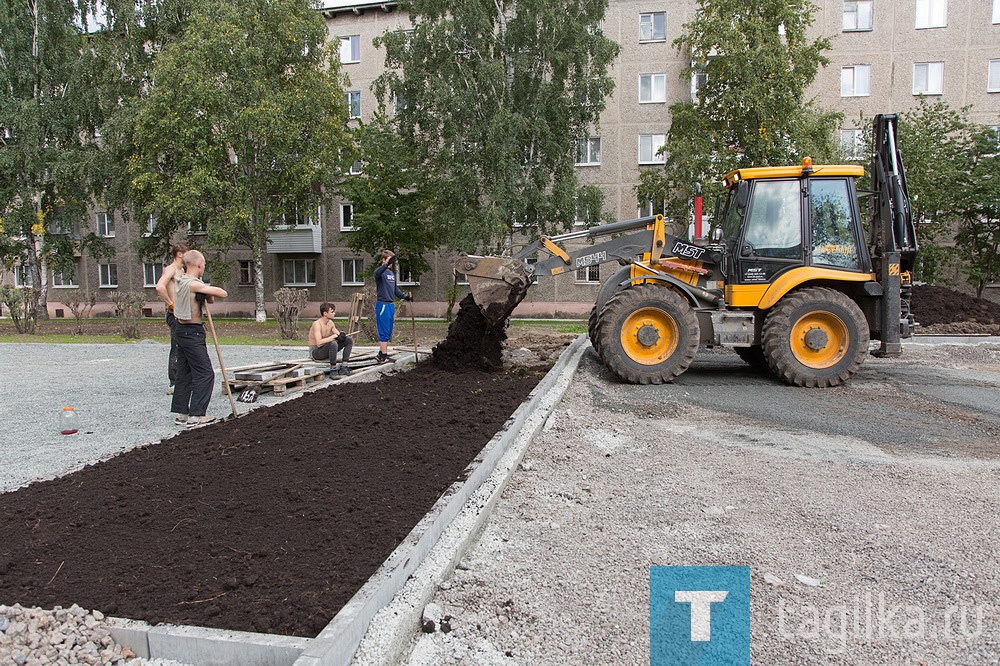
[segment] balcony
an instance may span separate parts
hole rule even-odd
[[[277,227],[270,230],[267,248],[267,254],[290,254],[311,253],[318,254],[322,252],[322,227],[318,225],[301,225],[303,226]]]

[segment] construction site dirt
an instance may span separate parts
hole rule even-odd
[[[542,376],[540,369],[445,372],[430,361],[375,382],[340,384],[227,421],[184,432],[158,444],[142,447],[69,475],[0,495],[0,599],[43,607],[79,605],[134,619],[288,635],[315,636],[371,575],[501,427]]]

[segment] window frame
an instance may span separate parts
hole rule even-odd
[[[341,286],[364,286],[364,262],[363,258],[355,257],[341,258]],[[349,261],[353,267],[352,272],[354,273],[353,280],[348,280],[346,270]]]
[[[944,61],[934,61],[932,62],[914,62],[912,69],[912,94],[915,96],[919,95],[932,96],[943,95],[944,79]],[[918,68],[925,68],[926,90],[918,90]],[[936,70],[939,73],[934,82],[939,86],[937,90],[931,90],[932,76],[932,72]]]
[[[117,272],[117,262],[107,262],[98,264],[99,274],[99,288],[104,289],[118,288],[119,284]]]
[[[575,166],[600,166],[602,155],[602,141],[600,136],[590,136],[588,137],[578,137],[577,142],[576,159]],[[594,157],[594,146],[596,146],[596,160]],[[580,161],[581,153],[586,153],[582,155],[585,161]]]
[[[859,160],[864,159],[865,154],[864,131],[858,128],[841,128],[839,132],[840,145],[844,152],[846,157],[853,160]],[[845,136],[846,133],[850,133],[850,138],[848,143]],[[846,148],[849,142],[851,148]]]
[[[842,18],[842,32],[869,32],[873,30],[874,21],[873,12],[874,11],[873,0],[844,0]],[[862,19],[864,12],[860,11],[860,7],[867,7],[867,25],[862,25]],[[854,16],[853,26],[848,26],[848,16]],[[853,5],[854,9],[853,13],[848,11],[848,7]]]
[[[656,12],[640,12],[639,17],[639,43],[659,43],[666,42],[666,11],[658,11]],[[662,17],[662,36],[656,36],[655,31],[656,26],[655,20],[656,15]],[[644,19],[649,16],[648,30],[650,37],[644,37],[644,30],[645,26]]]
[[[987,93],[1000,93],[1000,58],[995,59],[990,59],[988,63],[987,78]]]
[[[407,267],[404,261],[400,260],[397,273],[397,286],[420,286],[420,275],[418,274],[414,276],[412,271]]]
[[[362,114],[361,99],[361,91],[352,90],[350,91],[345,91],[345,102],[349,111],[349,119],[360,119]],[[356,106],[354,101],[356,98]],[[356,107],[356,114],[355,111],[355,105]]]
[[[255,286],[255,274],[256,272],[253,260],[238,260],[238,286]]]
[[[662,104],[666,102],[667,98],[667,82],[666,73],[659,72],[653,73],[638,74],[638,100],[640,104]],[[649,99],[643,99],[643,78],[649,78]],[[661,93],[662,92],[661,98],[656,98],[655,91],[655,81],[659,79],[662,83]]]
[[[945,28],[947,27],[948,4],[947,0],[916,0],[915,5],[915,29],[919,30]]]
[[[356,231],[356,227],[353,222],[354,211],[353,210],[353,203],[345,203],[340,204],[340,214],[339,227],[341,232],[351,232]],[[350,224],[345,224],[345,220],[350,219]],[[350,213],[345,214],[346,210]]]
[[[116,237],[116,231],[113,216],[109,216],[106,211],[99,211],[96,213],[97,231],[97,235],[106,238],[112,238]]]
[[[1000,0],[993,0],[992,7],[992,24],[996,25],[1000,24]]]
[[[856,64],[854,65],[845,65],[841,67],[841,89],[840,93],[842,98],[857,97],[867,97],[871,95],[871,64]],[[866,72],[866,81],[867,85],[865,92],[858,92],[858,79],[857,75],[860,70]],[[845,94],[845,83],[844,76],[847,71],[851,72],[852,91]]]
[[[155,287],[159,279],[162,275],[164,268],[163,264],[158,262],[143,262],[143,274],[144,282],[143,287],[146,288]],[[150,271],[154,279],[150,282]]]
[[[665,146],[666,140],[666,134],[654,133],[648,134],[640,134],[638,138],[638,164],[643,165],[660,165],[665,164],[665,156],[658,151],[660,147]],[[647,138],[652,140],[650,145],[651,154],[649,160],[643,160],[643,140]],[[660,143],[655,143],[658,136]]]
[[[594,264],[586,267],[579,268],[574,271],[574,283],[583,285],[590,284],[601,284],[600,275],[600,264]],[[591,277],[591,271],[596,271],[596,277]],[[581,272],[585,272],[583,277],[581,280]]]
[[[13,267],[14,279],[14,284],[15,288],[33,288],[33,280],[26,264],[18,264]]]
[[[360,34],[353,35],[343,35],[339,37],[340,43],[339,42],[338,54],[341,64],[353,64],[361,62],[360,43]],[[347,46],[347,59],[345,59],[345,42]]]
[[[65,271],[52,271],[52,287],[55,289],[74,289],[80,287],[76,280],[77,271],[75,269],[72,273],[72,277],[67,280]]]
[[[282,260],[282,280],[283,286],[292,287],[311,287],[316,286],[316,260],[307,258],[286,258]],[[292,281],[288,281],[288,267],[292,265]],[[302,275],[300,275],[297,266],[301,263],[302,267]]]

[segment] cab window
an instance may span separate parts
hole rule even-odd
[[[852,222],[852,209],[847,179],[809,179],[809,202],[812,263],[837,267],[855,269],[859,267],[859,252]]]
[[[799,180],[762,180],[755,183],[744,239],[744,243],[750,245],[750,256],[791,259],[802,259],[801,207],[800,186]]]

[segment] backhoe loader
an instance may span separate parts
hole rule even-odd
[[[700,346],[728,346],[749,364],[767,366],[787,384],[806,387],[834,387],[853,377],[870,350],[870,339],[881,343],[871,353],[885,357],[901,354],[901,340],[910,337],[916,325],[910,311],[911,273],[918,250],[901,156],[896,145],[897,116],[884,114],[874,118],[871,172],[873,192],[858,192],[855,181],[865,174],[863,167],[852,165],[813,165],[809,157],[796,166],[737,169],[724,176],[725,193],[718,201],[709,238],[690,241],[667,234],[662,215],[613,223],[561,235],[541,238],[510,257],[460,255],[452,265],[468,277],[473,297],[489,322],[502,325],[538,278],[617,260],[621,267],[602,284],[589,318],[589,336],[604,365],[624,382],[646,384],[668,383],[688,369]],[[568,252],[561,243],[584,238],[592,243]],[[864,195],[870,196],[864,208],[869,215],[867,234],[862,215]]]

